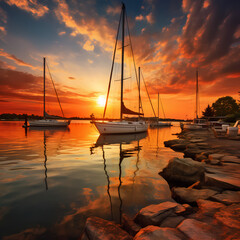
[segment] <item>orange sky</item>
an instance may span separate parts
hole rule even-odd
[[[120,12],[120,2],[116,0],[109,1],[108,3],[94,0],[85,3],[81,2],[56,0],[42,3],[35,1],[31,3],[27,1],[5,0],[0,2],[0,45],[0,113],[25,113],[42,115],[42,58],[46,57],[66,116],[88,117],[92,112],[98,117],[102,116],[103,106],[98,104],[99,96],[106,96],[115,38]],[[155,0],[142,0],[138,2],[131,0],[126,2],[126,6],[136,63],[142,70],[156,113],[157,111],[157,93],[160,93],[166,117],[173,118],[193,118],[195,109],[195,73],[197,66],[199,70],[199,85],[200,109],[203,110],[220,97],[229,95],[238,100],[240,73],[240,51],[239,42],[240,38],[239,7],[238,1],[216,1],[212,0],[194,1],[186,0],[180,1],[172,0],[165,3]],[[47,111],[51,114],[60,114],[55,95],[48,74],[47,93]],[[146,116],[153,116],[153,114],[142,83],[143,108]],[[108,117],[118,117],[117,103],[115,103]],[[134,70],[125,75],[134,77]],[[162,110],[159,117],[163,117]],[[126,97],[130,98],[126,92]]]

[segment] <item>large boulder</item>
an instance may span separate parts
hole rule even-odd
[[[193,160],[190,158],[172,158],[169,162],[166,168],[164,168],[160,174],[162,176],[168,181],[173,182],[188,184],[190,185],[198,181],[202,181],[204,178],[204,173],[205,171],[204,164]]]
[[[86,222],[85,228],[83,236],[83,239],[88,239],[85,237],[87,237],[91,240],[103,240],[101,239],[108,240],[113,240],[117,239],[122,240],[131,240],[132,238],[131,236],[117,225],[115,223],[96,217],[89,217]]]
[[[217,201],[224,204],[229,205],[236,203],[240,203],[240,191],[225,191],[220,194],[217,194],[211,197],[214,201]]]
[[[217,231],[220,229],[213,229],[209,224],[193,219],[187,219],[178,225],[177,229],[184,233],[189,239],[194,240],[213,240],[220,239],[220,237],[217,233]]]
[[[207,199],[214,195],[218,193],[219,192],[209,189],[195,189],[180,187],[176,187],[172,189],[173,195],[174,198],[179,201],[182,202],[190,203],[195,202],[199,199]]]
[[[175,209],[178,205],[179,204],[172,202],[168,201],[158,204],[154,204],[146,207],[140,210],[135,217],[134,221],[143,227],[150,225],[159,225],[163,219],[174,213]]]
[[[173,228],[163,228],[155,226],[150,225],[140,230],[138,234],[134,237],[134,240],[181,240],[185,239],[184,235],[177,230]]]

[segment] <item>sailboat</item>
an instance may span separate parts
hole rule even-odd
[[[44,56],[43,61],[43,94],[43,119],[39,120],[30,120],[28,121],[29,125],[29,127],[66,127],[70,124],[70,120],[66,120],[52,119],[50,119],[54,117],[49,115],[46,112],[45,108],[46,102],[46,98],[45,94],[46,92],[45,85],[46,73],[45,75],[46,65],[46,60]],[[59,104],[63,117],[64,117],[63,111],[61,106],[60,101],[58,97],[57,92],[54,85],[53,80],[52,81],[55,91]]]
[[[196,109],[195,114],[196,114],[194,119],[193,122],[187,123],[185,123],[181,124],[181,128],[184,129],[192,130],[196,130],[204,128],[207,128],[208,126],[206,119],[202,119],[198,117],[199,106],[199,102],[198,81],[198,70],[196,70]]]
[[[151,127],[167,127],[172,126],[171,122],[167,122],[159,121],[159,103],[160,97],[158,92],[158,114],[157,121],[151,123],[150,126]],[[163,108],[162,102],[161,101],[162,110],[163,110],[164,117],[165,119],[165,114]]]
[[[124,48],[126,47],[124,44],[125,36],[125,31],[124,27],[125,23],[125,17],[128,25],[126,14],[125,10],[126,11],[124,3],[122,3],[122,11],[121,11],[117,34],[113,56],[112,66],[111,70],[110,77],[106,102],[103,115],[104,120],[105,116],[108,100],[111,83],[114,64],[116,50],[119,32],[120,24],[122,24],[122,41],[121,52],[122,50],[121,59],[121,87],[120,110],[120,121],[116,121],[112,122],[103,120],[104,121],[95,121],[93,118],[92,122],[96,127],[100,134],[122,134],[133,133],[146,132],[148,128],[148,124],[144,121],[140,120],[140,116],[144,114],[142,113],[133,111],[127,108],[124,104],[123,92],[124,74]],[[124,114],[133,115],[139,115],[139,120],[135,122],[131,121],[126,121],[122,118]],[[139,75],[138,87],[139,95],[139,111],[140,109],[141,102],[140,93],[140,73]],[[129,35],[130,44],[133,56],[133,54],[131,39]]]

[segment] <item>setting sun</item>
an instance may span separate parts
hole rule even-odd
[[[105,105],[105,100],[106,102],[104,95],[103,97],[102,95],[98,97],[97,102],[100,107],[106,106]]]

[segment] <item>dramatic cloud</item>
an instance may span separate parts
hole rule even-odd
[[[55,0],[59,6],[55,9],[55,13],[60,22],[64,23],[67,27],[72,29],[73,31],[70,36],[75,36],[80,35],[85,36],[91,43],[96,41],[100,46],[106,50],[111,50],[114,40],[115,31],[110,27],[108,22],[107,22],[106,18],[99,16],[94,9],[94,6],[88,6],[87,2],[83,4],[79,3],[78,9],[82,10],[71,10],[68,5],[66,1]],[[91,2],[88,4],[92,4]]]
[[[3,49],[0,49],[0,56],[2,56],[8,59],[13,60],[16,64],[20,66],[24,66],[32,68],[35,68],[30,64],[29,64],[18,58],[12,54],[10,54],[6,52],[5,53]]]
[[[29,106],[33,103],[39,105],[38,109],[41,109],[42,99],[42,95],[43,81],[42,76],[35,76],[31,74],[19,71],[1,68],[5,64],[0,63],[0,73],[1,77],[0,86],[0,99],[5,102],[11,104],[15,104],[16,101],[20,102],[24,100],[24,105],[21,107],[30,113],[36,111],[36,106]],[[99,94],[98,92],[93,92],[82,94],[77,93],[76,89],[65,86],[60,86],[55,83],[57,89],[58,95],[60,99],[62,104],[69,104],[81,106],[85,107],[92,103],[92,98],[96,98]],[[58,108],[56,96],[52,85],[49,78],[46,82],[47,96],[47,103],[56,103],[51,108]]]
[[[10,5],[10,6],[14,5],[21,9],[26,11],[30,13],[35,17],[41,17],[45,15],[49,10],[48,7],[37,2],[39,1],[35,0],[20,0],[22,1],[16,0],[6,0],[4,1]]]
[[[195,84],[195,73],[197,66],[199,69],[199,77],[203,96],[217,96],[224,93],[224,88],[229,95],[233,95],[237,94],[237,81],[239,81],[240,73],[239,65],[240,61],[239,57],[240,52],[239,39],[240,26],[239,3],[231,1],[227,5],[222,1],[211,0],[205,1],[192,1],[184,0],[182,4],[183,13],[186,14],[186,22],[183,16],[172,19],[170,25],[164,27],[161,32],[150,31],[146,30],[141,36],[134,36],[133,41],[137,47],[135,47],[136,58],[143,64],[143,69],[146,74],[149,87],[149,91],[153,94],[160,92],[166,94],[194,94]]]

